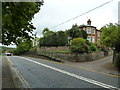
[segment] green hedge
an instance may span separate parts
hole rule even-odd
[[[82,38],[76,38],[71,41],[71,45],[70,48],[72,52],[77,53],[84,53],[86,50],[86,40]]]

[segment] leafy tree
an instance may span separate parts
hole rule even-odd
[[[92,52],[98,51],[98,47],[93,43],[91,43],[91,45],[89,47],[89,51]]]
[[[87,35],[86,31],[82,30],[80,30],[79,26],[76,24],[72,26],[72,28],[67,31],[68,35],[69,36],[73,38],[71,39],[82,37],[85,39],[87,39]]]
[[[86,40],[82,38],[76,38],[71,41],[71,46],[70,47],[71,51],[76,53],[80,53],[89,52],[87,51],[88,49],[87,50]]]
[[[40,46],[65,46],[67,43],[67,37],[64,31],[60,31],[56,32],[50,31],[49,29],[45,30],[47,29],[42,30],[44,31],[44,36],[42,38],[41,37],[39,42]]]
[[[44,28],[43,33],[42,31],[43,35],[50,30],[48,28]]]
[[[11,43],[15,43],[17,45],[20,43],[19,40],[21,37],[25,38],[29,38],[27,39],[31,40],[29,39],[33,37],[29,34],[31,33],[33,35],[32,31],[35,29],[35,28],[32,23],[31,21],[35,14],[36,13],[40,10],[40,6],[44,3],[40,2],[3,2],[2,5],[2,44],[6,45],[10,45]]]
[[[109,23],[111,24],[108,24],[105,26],[101,28],[102,32],[102,34],[100,40],[101,44],[103,44],[108,47],[111,47],[114,51],[113,62],[114,63],[115,65],[118,63],[115,63],[114,62],[116,62],[115,59],[118,53],[120,53],[120,25]]]
[[[83,38],[86,39],[87,39],[87,35],[88,36],[86,31],[82,30],[80,30],[81,33]]]
[[[65,46],[67,43],[67,37],[64,31],[59,31],[57,32],[57,36],[58,40],[57,38],[58,44],[58,46]]]
[[[20,43],[17,47],[15,51],[14,50],[14,54],[17,54],[18,55],[23,53],[29,51],[32,46],[32,41],[30,40],[21,38],[20,41],[21,39]]]

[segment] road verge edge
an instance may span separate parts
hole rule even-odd
[[[17,67],[7,56],[5,57],[9,66],[12,77],[15,87],[16,88],[31,88],[31,87],[28,83],[24,78],[17,68]]]

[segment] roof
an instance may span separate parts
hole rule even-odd
[[[92,27],[97,28],[95,26],[87,25],[83,25],[85,24],[81,25],[80,24],[79,28],[88,27]],[[98,31],[103,32],[101,30],[95,29]]]
[[[80,28],[85,27],[92,27],[97,28],[95,26],[87,25],[83,25],[85,24],[79,26]]]

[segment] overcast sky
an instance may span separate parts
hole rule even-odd
[[[40,37],[42,34],[42,30],[46,27],[50,28],[63,22],[75,17],[76,16],[80,15],[85,12],[94,8],[100,5],[109,1],[111,0],[44,0],[44,4],[41,8],[41,9],[39,13],[35,14],[34,19],[32,21],[34,25],[36,28],[35,32],[37,32],[37,36]],[[120,0],[113,0],[112,2],[91,12],[73,20],[67,23],[51,29],[51,30],[56,31],[70,29],[73,24],[77,23],[78,25],[85,24],[86,24],[87,20],[90,19],[91,19],[92,23],[92,25],[97,27],[97,29],[99,29],[106,24],[108,24],[110,22],[114,23],[118,23],[118,3]]]
[[[49,28],[59,24],[70,19],[82,14],[83,13],[87,12],[87,11],[92,9],[100,5],[109,1],[111,0],[44,0],[44,4],[41,8],[40,12],[36,13],[32,21],[36,29],[34,32],[37,32],[37,37],[43,36],[42,35],[42,30],[46,27],[48,27]],[[97,29],[99,29],[106,24],[108,24],[110,22],[114,23],[118,23],[118,3],[120,0],[113,0],[112,2],[91,12],[73,20],[67,23],[51,29],[51,30],[56,31],[69,29],[71,28],[73,24],[77,23],[78,25],[85,24],[86,24],[87,20],[90,19],[91,19],[92,23],[92,25],[97,27]],[[8,47],[15,47],[15,45],[11,45]]]

